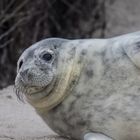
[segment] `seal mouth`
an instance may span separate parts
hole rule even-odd
[[[31,100],[38,100],[44,97],[47,97],[50,93],[53,87],[52,85],[54,85],[56,80],[56,78],[53,78],[51,82],[52,83],[46,84],[48,85],[38,86],[30,86],[26,84],[26,85],[24,84],[20,78],[17,78],[15,81],[15,87],[14,85],[15,92],[19,100],[23,101],[23,103],[25,98],[23,97],[26,97],[26,99]]]
[[[37,86],[33,87],[35,86],[29,87],[23,87],[17,88],[15,84],[14,88],[15,86],[15,92],[19,100],[23,102],[25,101],[25,98],[29,100],[35,100],[33,101],[41,99],[44,97],[45,97],[49,96],[50,92],[46,92],[49,90],[47,90],[48,86],[42,87],[35,87]]]
[[[14,86],[15,92],[19,100],[24,101],[24,96],[29,96],[31,98],[35,98],[35,96],[36,96],[43,93],[43,91],[45,91],[47,87],[48,86],[43,87],[31,86],[32,87],[22,86],[18,87],[17,85]],[[47,94],[46,92],[45,95]]]

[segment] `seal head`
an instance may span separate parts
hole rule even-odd
[[[18,64],[17,72],[17,76],[15,82],[16,92],[19,98],[20,96],[21,98],[22,92],[26,97],[28,101],[28,102],[36,108],[41,108],[41,109],[45,108],[45,110],[48,110],[52,108],[61,102],[68,93],[68,88],[70,89],[72,84],[71,83],[75,81],[78,76],[80,69],[79,65],[76,67],[74,67],[74,62],[75,64],[78,60],[76,57],[76,48],[72,47],[70,48],[66,47],[62,47],[63,42],[64,43],[69,41],[67,40],[62,39],[58,39],[52,38],[54,39],[46,39],[35,44],[30,47],[31,48],[26,49],[19,59]]]

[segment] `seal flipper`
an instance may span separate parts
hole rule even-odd
[[[100,133],[96,133],[90,132],[91,133],[86,133],[84,136],[84,140],[114,140],[109,137],[105,135]]]
[[[139,68],[140,68],[140,38],[132,38],[128,41],[128,45],[127,43],[122,45],[125,45],[123,47],[125,52],[133,63]]]

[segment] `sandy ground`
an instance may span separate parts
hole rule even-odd
[[[17,98],[13,90],[13,86],[11,86],[7,88],[0,91],[0,140],[48,140],[63,139],[55,134],[41,119],[35,112],[34,110],[29,104],[20,102]]]

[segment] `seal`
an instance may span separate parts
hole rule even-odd
[[[34,44],[23,52],[18,61],[17,68],[17,74],[15,82],[16,93],[20,99],[24,96],[30,104],[34,107],[36,111],[49,126],[57,133],[62,136],[66,136],[74,139],[95,140],[140,140],[140,110],[139,112],[140,104],[140,32],[136,32],[130,34],[108,39],[83,39],[71,40],[56,38],[51,38],[40,41]]]

